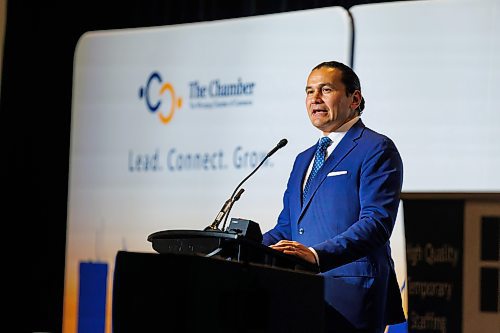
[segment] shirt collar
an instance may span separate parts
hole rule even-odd
[[[331,132],[328,136],[333,142],[337,142],[340,141],[347,132],[360,118],[360,116],[357,116],[345,123],[343,125],[333,132]],[[322,138],[325,135],[321,135]]]

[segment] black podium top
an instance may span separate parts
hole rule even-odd
[[[146,238],[152,243],[153,249],[159,253],[176,253],[189,254],[210,257],[216,257],[241,262],[247,262],[281,268],[296,270],[313,273],[319,273],[319,267],[297,257],[282,253],[260,243],[250,240],[246,237],[238,233],[218,231],[184,230],[165,230],[153,233]]]

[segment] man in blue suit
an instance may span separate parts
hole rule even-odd
[[[339,62],[332,61],[319,64],[311,72],[307,80],[306,93],[306,107],[311,123],[322,132],[317,144],[297,155],[283,198],[283,209],[274,228],[264,234],[263,243],[279,251],[299,257],[317,265],[324,278],[326,310],[327,316],[325,325],[328,332],[348,333],[353,332],[376,333],[383,332],[386,325],[405,321],[389,243],[397,213],[403,177],[402,161],[395,145],[389,138],[366,127],[360,118],[364,105],[359,79],[351,68]]]

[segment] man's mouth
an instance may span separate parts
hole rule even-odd
[[[317,110],[312,110],[312,115],[318,114],[321,113],[327,113],[327,110],[323,109],[315,109]]]

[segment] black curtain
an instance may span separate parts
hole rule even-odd
[[[66,230],[72,86],[72,72],[74,49],[79,38],[85,31],[168,25],[274,13],[331,6],[341,6],[348,8],[354,5],[381,1],[324,0],[257,1],[186,0],[172,1],[161,0],[101,1],[36,1],[8,0],[7,5],[7,20],[4,51],[0,106],[1,110],[2,173],[7,212],[3,225],[14,232],[3,234],[9,249],[4,257],[14,261],[6,264],[12,278],[8,285],[13,293],[11,308],[16,316],[9,316],[3,326],[14,327],[15,332],[32,332],[36,331],[61,332],[62,320]]]

